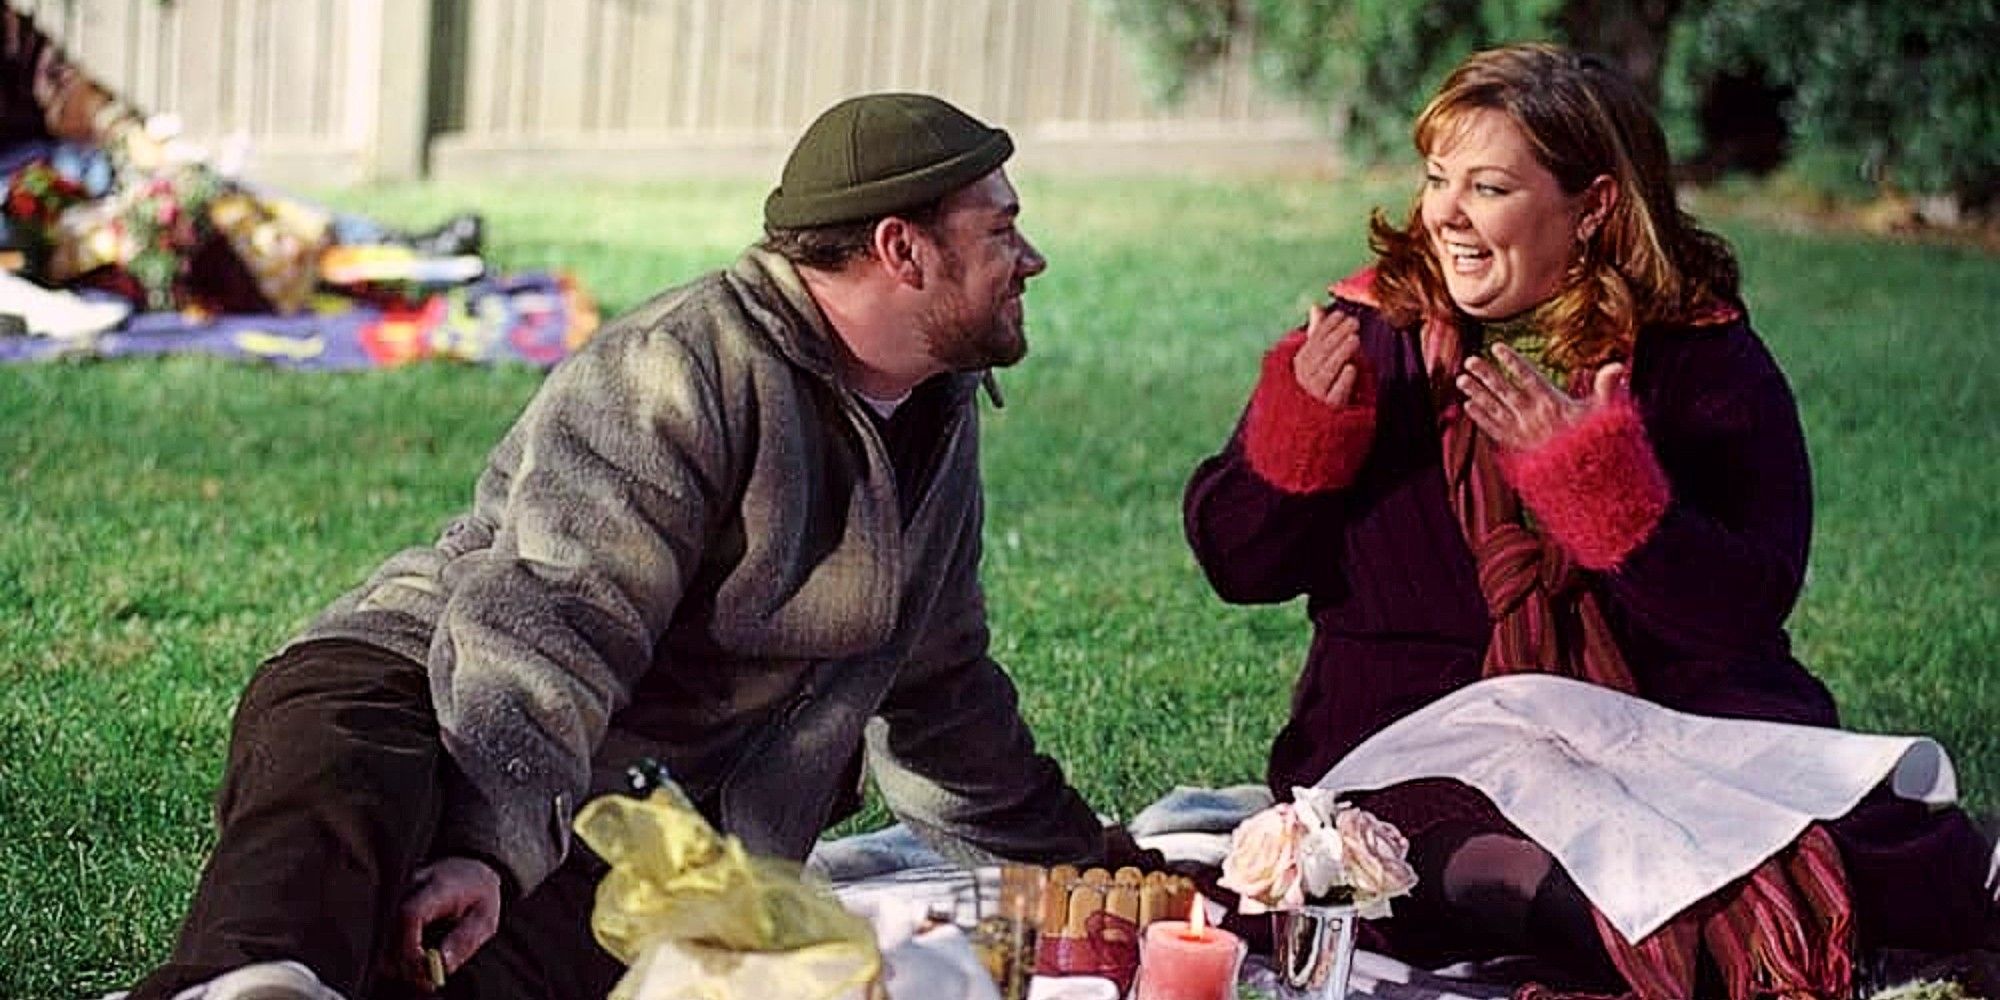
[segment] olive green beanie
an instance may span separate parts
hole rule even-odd
[[[846,99],[821,114],[805,131],[785,164],[779,184],[765,202],[765,224],[778,229],[807,228],[869,219],[924,205],[974,182],[1006,162],[1014,148],[1006,131],[985,125],[946,101],[927,95],[908,93],[877,93]]]

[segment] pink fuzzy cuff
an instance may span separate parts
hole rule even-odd
[[[1375,377],[1364,359],[1357,362],[1358,379],[1353,403],[1335,406],[1309,396],[1296,382],[1291,362],[1306,340],[1302,331],[1281,339],[1265,356],[1260,380],[1249,405],[1244,434],[1245,450],[1252,470],[1286,493],[1304,494],[1340,488],[1351,484],[1368,452],[1375,428]]]
[[[1581,565],[1594,570],[1612,569],[1651,535],[1669,505],[1670,491],[1635,406],[1623,402],[1598,412],[1534,450],[1503,456],[1502,472],[1549,536]]]

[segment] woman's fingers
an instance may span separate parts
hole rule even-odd
[[[1494,344],[1491,352],[1495,362],[1512,384],[1526,392],[1532,393],[1538,388],[1545,388],[1552,391],[1561,392],[1534,365],[1507,344]]]
[[[1305,342],[1294,359],[1294,374],[1302,390],[1312,397],[1333,405],[1343,405],[1351,401],[1358,374],[1354,368],[1360,351],[1359,323],[1354,317],[1313,306],[1309,311]]]
[[[1346,364],[1340,369],[1333,382],[1325,400],[1335,405],[1344,405],[1352,399],[1355,384],[1358,378],[1358,372],[1354,364]]]
[[[1529,362],[1504,344],[1494,345],[1491,358],[1475,356],[1466,361],[1466,370],[1474,374],[1499,398],[1515,409],[1525,409],[1544,399],[1563,397],[1563,393]]]
[[[1309,305],[1306,329],[1309,341],[1323,328],[1329,313],[1324,306],[1317,304]]]
[[[1567,397],[1519,355],[1504,345],[1495,345],[1492,359],[1476,356],[1468,359],[1456,384],[1466,398],[1466,412],[1487,435],[1503,447],[1511,449],[1531,448],[1552,436],[1562,422],[1564,407],[1571,404]]]
[[[1518,431],[1519,425],[1511,411],[1496,403],[1489,396],[1478,399],[1468,396],[1463,408],[1465,414],[1479,430],[1501,447],[1511,449],[1519,446]]]
[[[1574,399],[1516,352],[1504,345],[1495,345],[1491,358],[1470,358],[1456,384],[1465,395],[1467,412],[1495,442],[1514,450],[1538,448],[1599,409],[1629,395],[1628,367],[1621,363],[1607,364],[1594,373],[1589,396]]]
[[[1481,356],[1474,356],[1466,360],[1458,380],[1462,389],[1470,394],[1476,392],[1500,400],[1515,392],[1515,387],[1493,363]]]
[[[447,972],[455,972],[498,932],[498,908],[496,903],[480,906],[468,911],[452,928],[439,946]]]
[[[1496,417],[1503,411],[1512,412],[1523,399],[1517,388],[1494,366],[1483,358],[1473,357],[1465,363],[1464,369],[1455,381],[1469,403],[1491,410]]]

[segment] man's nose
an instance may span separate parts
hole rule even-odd
[[[1023,253],[1020,262],[1019,269],[1023,278],[1030,278],[1038,275],[1047,269],[1047,260],[1036,247],[1033,243],[1024,236],[1022,237]]]

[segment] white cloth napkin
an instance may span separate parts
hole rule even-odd
[[[885,984],[891,1000],[1000,1000],[998,992],[964,934],[954,925],[942,925],[913,935],[884,952]]]
[[[1026,1000],[1119,1000],[1120,994],[1115,983],[1107,978],[1091,976],[1055,976],[1037,975],[1030,984]]]
[[[973,911],[975,886],[970,872],[948,867],[932,867],[889,872],[855,883],[834,888],[844,907],[867,920],[875,930],[885,967],[884,983],[892,1000],[999,1000],[996,989],[963,932],[952,923],[933,924],[932,915],[965,920]]]
[[[1520,674],[1480,681],[1457,691],[1381,730],[1335,765],[1317,785],[1337,792],[1377,788],[1423,777],[1451,777],[1483,790],[1515,825],[1550,852],[1626,939],[1635,942],[1719,887],[1745,874],[1794,840],[1811,820],[1841,817],[1886,777],[1897,795],[1941,806],[1957,799],[1955,774],[1945,750],[1928,738],[1874,735],[1769,722],[1707,718],[1681,713],[1595,685],[1552,675]]]

